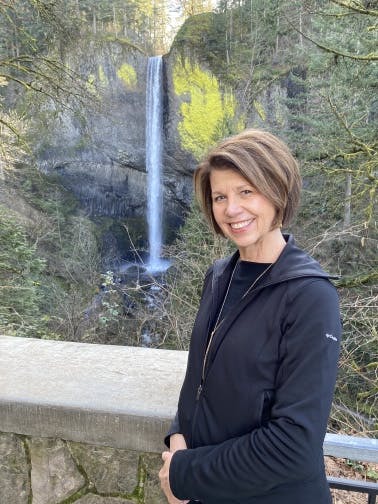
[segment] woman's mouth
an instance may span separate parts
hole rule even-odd
[[[248,226],[252,221],[252,219],[248,219],[250,220],[239,221],[241,222],[231,223],[229,224],[230,226],[233,230],[237,230],[242,229]]]

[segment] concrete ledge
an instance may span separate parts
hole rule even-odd
[[[178,351],[54,341],[0,336],[0,432],[7,432],[37,437],[48,437],[138,451],[158,453],[163,449],[162,440],[176,411],[178,397],[186,368],[187,352]],[[327,434],[324,444],[324,454],[351,459],[378,462],[378,440],[374,439]]]
[[[0,431],[34,436],[62,438],[68,440],[140,451],[159,452],[163,449],[162,440],[176,409],[179,392],[185,373],[187,352],[131,347],[87,344],[0,336]]]

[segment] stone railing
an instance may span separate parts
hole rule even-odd
[[[118,504],[135,503],[158,504],[166,502],[160,490],[157,473],[161,463],[161,452],[164,448],[162,440],[175,413],[179,391],[186,367],[187,352],[28,339],[0,336],[0,504]]]
[[[185,373],[187,352],[42,340],[0,336],[0,504],[155,504],[166,503],[159,486],[158,470],[161,465],[162,440],[176,409],[178,394]],[[376,461],[378,448],[372,442],[328,434],[325,443],[325,454]]]

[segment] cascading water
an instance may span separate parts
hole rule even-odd
[[[160,258],[162,245],[162,188],[161,183],[162,161],[162,153],[163,143],[162,139],[163,127],[162,56],[155,56],[148,59],[147,76],[146,123],[146,159],[147,181],[147,216],[149,236],[149,261],[147,265],[147,270],[152,273],[166,270],[169,265],[168,261],[165,261]]]

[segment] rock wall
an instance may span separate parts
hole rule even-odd
[[[146,204],[146,178],[145,153],[147,56],[134,46],[121,40],[83,40],[77,45],[67,45],[65,59],[67,65],[79,73],[86,83],[86,90],[94,101],[73,110],[58,110],[43,97],[36,107],[34,119],[37,125],[34,137],[34,143],[39,165],[44,172],[59,174],[66,186],[74,192],[91,215],[103,215],[114,217],[144,216]],[[195,162],[194,157],[181,149],[177,133],[177,108],[170,74],[164,69],[164,123],[163,183],[165,199],[165,218],[171,220],[180,217],[190,203],[192,193],[191,176]],[[75,109],[78,104],[72,103],[70,108]],[[168,59],[164,58],[165,67]]]
[[[112,243],[112,257],[125,255],[125,249],[132,248],[131,242],[140,250],[148,248],[146,232],[147,180],[145,151],[147,55],[125,39],[93,38],[89,36],[78,43],[67,44],[64,51],[64,62],[74,71],[81,75],[87,92],[93,99],[84,105],[74,101],[64,110],[58,108],[43,96],[33,98],[34,146],[40,169],[49,174],[57,175],[65,186],[76,195],[83,210],[94,218],[103,217],[117,222],[117,231],[111,230],[112,224],[101,230],[104,244]],[[193,197],[192,175],[197,162],[214,142],[247,126],[275,125],[281,127],[285,124],[287,112],[283,104],[287,94],[285,83],[274,84],[265,90],[248,117],[242,109],[242,100],[229,89],[225,89],[203,60],[189,51],[173,49],[163,59],[164,124],[163,175],[163,241],[170,242],[181,224]],[[131,229],[131,241],[126,238],[120,240],[120,236],[125,234],[123,223]]]
[[[11,433],[0,433],[0,502],[6,504],[70,504],[74,502],[80,504],[162,504],[166,502],[160,488],[158,473],[161,463],[161,455],[67,441],[59,439],[23,436]]]

